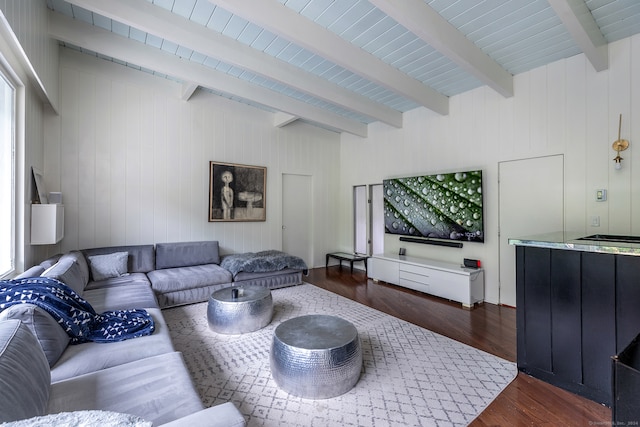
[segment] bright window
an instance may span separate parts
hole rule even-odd
[[[1,72],[0,75],[0,202],[0,278],[14,270],[15,226],[14,220],[15,216],[15,89]]]

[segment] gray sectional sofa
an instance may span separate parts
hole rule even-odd
[[[240,271],[235,275],[220,265],[225,257],[220,255],[218,241],[201,241],[199,242],[183,242],[161,243],[154,245],[119,246],[85,249],[79,251],[88,259],[95,256],[126,252],[128,256],[126,275],[120,275],[103,280],[96,280],[92,275],[86,289],[104,288],[124,284],[129,286],[133,284],[150,286],[154,293],[160,308],[164,308],[193,303],[207,301],[213,291],[229,286],[254,285],[264,286],[272,289],[301,284],[304,268],[284,268],[271,271],[251,272]],[[38,276],[60,260],[63,255],[56,255],[23,273],[21,277]]]
[[[21,274],[18,278],[42,276],[56,279],[70,287],[90,303],[96,312],[144,308],[155,321],[154,334],[122,341],[105,343],[88,342],[71,345],[69,336],[47,311],[33,304],[18,304],[0,311],[0,421],[11,421],[38,416],[68,412],[85,415],[86,410],[112,411],[140,417],[157,425],[168,423],[183,425],[240,426],[246,421],[231,402],[204,409],[179,352],[174,350],[161,308],[207,300],[213,291],[236,284],[255,284],[275,288],[302,283],[302,269],[287,269],[257,273],[232,273],[221,267],[217,241],[203,241],[84,249],[53,257]],[[29,354],[23,360],[19,354]]]

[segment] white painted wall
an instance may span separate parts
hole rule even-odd
[[[401,242],[408,254],[461,263],[464,257],[481,259],[485,269],[485,297],[488,302],[498,303],[498,197],[497,166],[500,161],[564,153],[565,163],[565,186],[565,226],[567,230],[591,233],[629,234],[640,235],[640,34],[611,44],[609,48],[610,70],[596,73],[582,54],[514,77],[515,97],[506,99],[486,87],[450,98],[450,115],[440,116],[422,108],[405,113],[403,129],[395,129],[379,123],[370,125],[368,138],[364,139],[345,134],[341,138],[340,221],[340,247],[348,251],[352,246],[352,185],[379,183],[388,177],[479,168],[483,168],[486,240],[484,244],[466,243],[462,249],[446,248]],[[622,138],[630,140],[632,147],[623,153],[623,170],[614,170],[612,144],[618,137],[618,114],[623,114]],[[397,236],[385,236],[385,251],[396,252],[401,245]],[[608,189],[609,198],[606,203],[595,203],[595,191],[598,187]],[[600,216],[601,227],[592,228],[588,219],[594,215]]]
[[[219,240],[222,253],[280,249],[282,244],[282,173],[312,174],[314,219],[311,242],[314,266],[324,265],[324,254],[334,249],[337,238],[339,171],[339,135],[307,124],[293,124],[280,129],[273,126],[273,114],[201,91],[196,92],[188,102],[180,100],[181,84],[67,49],[60,49],[60,115],[50,114],[45,118],[45,174],[52,187],[49,191],[62,191],[65,208],[65,236],[60,245],[60,250],[128,244],[143,244],[174,241]],[[208,223],[209,164],[211,160],[267,167],[267,222]]]

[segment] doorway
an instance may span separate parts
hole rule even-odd
[[[550,156],[502,162],[498,164],[499,186],[499,304],[516,307],[516,298],[515,247],[507,242],[511,238],[560,231],[564,231],[564,160],[563,155]]]

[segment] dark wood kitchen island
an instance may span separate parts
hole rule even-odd
[[[565,233],[551,233],[543,235],[510,239],[509,243],[516,246],[517,361],[519,370],[554,385],[604,404],[612,406],[612,357],[621,352],[640,332],[640,238],[619,236],[590,236],[586,238]]]

